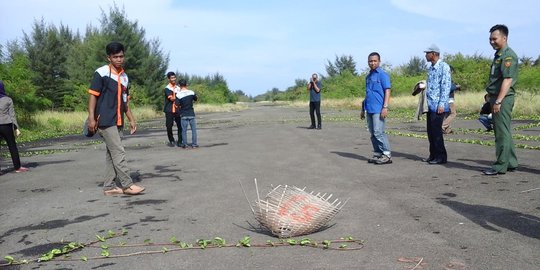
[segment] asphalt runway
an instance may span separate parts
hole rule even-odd
[[[138,133],[124,137],[128,163],[134,180],[148,189],[143,196],[104,196],[101,189],[105,151],[98,137],[89,139],[80,135],[21,145],[21,152],[34,152],[38,154],[22,158],[23,164],[31,169],[27,173],[17,173],[7,170],[12,162],[3,158],[0,163],[5,172],[0,177],[0,259],[9,254],[17,260],[30,260],[70,242],[87,243],[107,235],[108,230],[118,232],[123,229],[128,233],[70,254],[69,261],[32,262],[26,265],[5,267],[4,269],[472,269],[537,269],[540,264],[540,150],[517,149],[520,166],[517,171],[495,176],[482,176],[481,170],[487,168],[494,159],[494,147],[447,141],[448,163],[443,165],[429,165],[420,161],[428,152],[427,140],[413,136],[389,136],[393,154],[393,165],[369,165],[366,160],[371,157],[371,143],[364,122],[360,122],[358,112],[323,109],[323,130],[309,130],[308,108],[293,108],[258,103],[241,112],[198,114],[199,149],[193,150],[167,147],[163,119],[140,124]],[[327,193],[348,202],[324,230],[305,236],[314,241],[335,240],[345,237],[364,240],[364,247],[358,250],[329,250],[298,246],[274,247],[254,247],[279,240],[259,228],[240,186],[241,181],[251,202],[256,198],[254,182],[255,177],[262,195],[278,184],[293,185],[311,191]],[[191,244],[198,239],[222,238],[232,244],[249,235],[252,247],[229,247],[172,251],[162,248],[173,238]],[[386,128],[391,132],[425,134],[425,122],[397,121],[390,118]],[[493,134],[459,134],[459,128],[481,127],[477,121],[458,119],[455,124],[456,133],[445,137],[493,140]],[[91,259],[103,252],[102,244],[108,245],[109,255],[159,252],[115,258]],[[524,134],[539,136],[540,130],[533,127],[520,130]],[[528,123],[516,121],[513,125],[524,125]]]

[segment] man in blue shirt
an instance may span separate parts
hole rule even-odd
[[[321,87],[322,89],[321,83],[318,79],[318,76],[315,72],[307,86],[308,91],[310,91],[310,111],[311,125],[308,129],[315,129],[315,112],[317,116],[317,129],[321,129],[321,122],[322,122],[320,110],[321,94]]]
[[[368,163],[372,163],[380,165],[392,163],[390,146],[385,130],[385,120],[388,114],[388,106],[390,98],[391,86],[389,75],[380,67],[380,55],[376,52],[371,52],[368,57],[368,64],[370,68],[370,72],[366,77],[366,95],[362,105],[361,119],[364,119],[367,111],[367,121],[374,153],[372,158],[368,160]]]
[[[422,160],[431,164],[443,164],[447,162],[447,154],[444,143],[442,125],[445,118],[449,111],[449,105],[448,101],[451,85],[451,74],[449,65],[440,58],[440,50],[436,45],[432,45],[428,49],[424,51],[426,55],[426,60],[431,63],[428,73],[426,96],[428,105],[427,122],[427,132],[429,143],[429,157]]]

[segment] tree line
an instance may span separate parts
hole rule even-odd
[[[356,62],[352,56],[348,55],[336,56],[333,61],[327,60],[325,67],[326,74],[319,74],[322,84],[322,92],[325,98],[340,98],[363,97],[365,93],[365,77],[369,70],[367,66],[361,70],[358,70]],[[461,85],[463,91],[484,91],[488,78],[492,59],[479,55],[465,55],[459,53],[444,55],[443,59],[455,69],[452,75],[452,80]],[[393,95],[410,95],[413,87],[418,81],[426,78],[429,65],[424,58],[414,56],[405,64],[395,67],[383,62],[380,66],[387,71],[391,78]],[[540,55],[536,58],[522,56],[519,60],[519,76],[516,88],[518,92],[523,91],[540,94]],[[261,95],[255,97],[255,101],[282,101],[306,100],[310,97],[306,87],[308,81],[305,79],[296,79],[295,84],[283,90],[274,88]]]
[[[128,72],[131,84],[131,92],[133,103],[139,105],[152,105],[159,111],[163,105],[162,90],[166,83],[165,75],[168,70],[169,55],[163,51],[158,38],[148,39],[144,29],[135,21],[129,21],[124,10],[115,6],[109,8],[108,13],[102,11],[99,27],[87,26],[85,33],[73,32],[69,27],[62,24],[58,27],[45,24],[44,19],[35,21],[29,34],[24,32],[22,40],[8,41],[5,46],[0,44],[0,79],[4,81],[8,94],[13,98],[17,108],[19,117],[28,117],[40,110],[59,110],[63,111],[86,110],[90,81],[96,68],[106,63],[105,48],[106,44],[112,41],[121,41],[126,49],[125,68]],[[238,96],[229,90],[226,80],[218,73],[206,76],[184,74],[177,72],[179,78],[188,80],[191,88],[197,91],[201,102],[216,103],[235,102]]]

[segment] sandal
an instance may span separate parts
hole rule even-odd
[[[15,170],[16,173],[26,172],[30,170],[29,169],[25,167],[20,167],[20,168]]]
[[[124,194],[131,195],[137,195],[141,193],[145,190],[145,188],[140,186],[135,185],[131,185],[130,187],[124,189],[123,192]]]
[[[104,191],[104,195],[119,195],[124,194],[123,190],[121,188],[117,187],[114,187],[116,188],[105,190]]]

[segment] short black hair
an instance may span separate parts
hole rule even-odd
[[[106,51],[107,55],[111,55],[116,54],[121,52],[125,52],[124,46],[122,43],[118,42],[114,41],[116,42],[110,42],[106,47]]]
[[[377,52],[373,52],[368,55],[368,59],[372,56],[377,56],[379,61],[381,58],[379,53]]]
[[[171,71],[172,72],[168,72],[166,75],[169,80],[171,76],[176,76],[176,74],[175,73]]]
[[[180,79],[182,80],[179,80],[178,84],[182,87],[187,86],[187,81],[184,79]]]
[[[507,37],[509,33],[509,30],[507,26],[503,24],[499,24],[492,26],[489,32],[492,33],[495,31],[499,30],[499,32],[503,34],[503,35]]]

